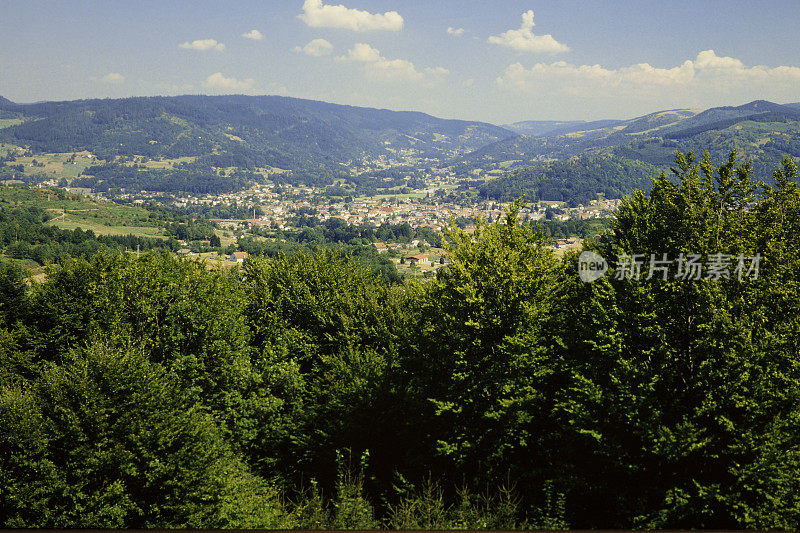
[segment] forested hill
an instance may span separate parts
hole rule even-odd
[[[398,151],[420,157],[448,158],[513,135],[503,128],[480,122],[439,119],[420,112],[402,112],[340,105],[280,96],[199,96],[147,97],[24,104],[0,103],[6,112],[13,112],[27,119],[24,123],[0,130],[0,141],[29,146],[35,151],[58,152],[88,150],[104,158],[117,155],[136,155],[172,157],[213,155],[217,166],[271,166],[288,169],[345,163],[352,159],[381,156],[391,157]]]
[[[608,198],[619,198],[635,189],[649,189],[651,178],[659,173],[655,167],[647,163],[621,158],[584,156],[579,158],[536,165],[514,171],[501,178],[487,182],[480,189],[481,196],[500,201],[512,201],[521,197],[528,201],[566,201],[572,206],[580,204],[586,205],[600,194]]]
[[[800,106],[796,104],[779,104],[760,100],[734,107],[717,107],[705,110],[678,109],[658,112],[624,121],[574,122],[553,123],[541,122],[518,122],[508,127],[522,134],[480,148],[460,158],[456,167],[467,173],[478,167],[487,170],[522,167],[542,161],[567,159],[588,154],[607,154],[660,166],[667,166],[671,164],[675,150],[700,152],[708,150],[715,159],[724,158],[733,148],[742,156],[753,161],[755,173],[768,175],[784,156],[800,158]]]

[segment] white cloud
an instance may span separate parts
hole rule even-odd
[[[800,80],[800,68],[791,66],[768,67],[764,66],[746,66],[737,58],[717,56],[712,49],[699,52],[695,58],[669,68],[660,68],[644,63],[616,68],[607,68],[600,65],[576,65],[561,61],[550,63],[537,63],[528,69],[518,62],[508,66],[496,81],[499,88],[510,92],[559,100],[577,98],[584,104],[590,101],[618,102],[624,98],[627,106],[633,108],[637,105],[657,106],[700,107],[720,105],[720,101],[745,101],[764,98],[789,99],[796,97],[796,88]]]
[[[451,72],[447,69],[442,67],[436,67],[432,68],[425,68],[425,72],[434,75],[441,76],[445,76],[449,74]]]
[[[298,46],[293,49],[296,52],[300,52],[312,56],[318,57],[330,54],[333,49],[333,45],[325,39],[318,38],[311,41],[302,47]]]
[[[357,43],[344,55],[335,59],[338,61],[352,61],[369,63],[381,61],[383,59],[381,55],[380,51],[365,43]]]
[[[256,40],[262,40],[264,36],[260,31],[256,29],[253,29],[248,32],[242,34],[242,37],[249,39]]]
[[[343,5],[326,5],[320,0],[305,0],[302,13],[298,17],[311,27],[320,27],[341,28],[359,32],[364,31],[379,30],[398,31],[402,29],[404,21],[401,15],[395,11],[391,11],[381,14],[374,14],[361,10],[348,8]]]
[[[252,89],[256,81],[250,78],[240,80],[236,78],[224,76],[220,71],[207,77],[203,84],[204,87],[214,89],[240,91],[248,91]]]
[[[457,28],[448,27],[446,31],[449,35],[456,36],[461,36],[464,34],[465,30],[462,28]]]
[[[179,45],[180,48],[185,49],[189,49],[201,51],[205,51],[212,50],[221,51],[225,49],[225,45],[216,41],[215,39],[203,39],[199,40],[195,40],[190,42],[185,42]]]
[[[616,69],[610,69],[597,65],[575,65],[561,61],[548,64],[539,62],[529,69],[524,68],[520,63],[515,63],[507,67],[503,75],[496,79],[499,85],[506,88],[529,88],[536,83],[554,81],[580,83],[588,91],[592,91],[594,87],[608,87],[646,90],[654,86],[679,87],[718,83],[722,81],[729,83],[764,81],[779,83],[784,82],[800,81],[800,68],[787,66],[771,68],[763,66],[746,67],[740,60],[730,57],[719,57],[712,49],[700,52],[694,60],[686,60],[681,65],[670,68],[656,68],[647,63],[641,63]]]
[[[520,29],[516,30],[509,30],[503,33],[499,36],[489,36],[487,42],[504,46],[520,51],[539,53],[550,53],[552,54],[570,51],[569,47],[559,42],[549,34],[543,35],[537,35],[533,34],[532,29],[534,25],[534,14],[533,10],[529,10],[522,14],[522,23]]]
[[[378,50],[366,43],[357,43],[344,55],[334,59],[340,62],[354,62],[363,63],[365,71],[370,75],[376,78],[390,80],[424,81],[433,82],[439,81],[449,74],[448,70],[442,67],[425,68],[423,72],[418,71],[412,62],[404,59],[386,59]]]
[[[125,77],[120,74],[115,72],[111,72],[99,79],[100,82],[111,84],[119,84],[125,81]]]
[[[429,68],[425,68],[423,72],[428,77],[428,81],[433,81],[437,82],[442,81],[451,73],[448,69],[438,66],[438,67]]]

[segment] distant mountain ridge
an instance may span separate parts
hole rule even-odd
[[[520,168],[529,165],[581,156],[606,154],[663,167],[671,164],[675,150],[702,152],[706,150],[716,157],[725,157],[734,147],[742,157],[752,159],[757,169],[771,175],[771,169],[785,156],[800,157],[800,103],[780,104],[762,100],[757,100],[743,105],[717,107],[704,110],[678,109],[658,112],[624,121],[607,121],[603,123],[528,121],[514,123],[508,128],[533,132],[501,140],[460,157],[457,164],[462,171],[469,172],[476,167],[486,170]]]
[[[357,107],[279,96],[235,96],[214,96],[137,97],[122,99],[103,99],[4,105],[4,110],[16,112],[29,120],[24,123],[0,130],[0,140],[29,146],[35,150],[57,152],[87,150],[104,156],[135,155],[174,157],[215,155],[220,166],[271,166],[291,169],[344,164],[353,159],[382,157],[391,158],[401,153],[408,157],[446,159],[513,135],[511,131],[483,122],[441,119],[422,113]]]
[[[534,136],[547,136],[560,135],[574,132],[591,130],[613,126],[626,122],[622,120],[601,120],[597,121],[525,121],[504,125],[503,127],[512,131],[523,134]]]
[[[230,167],[247,170],[269,167],[291,170],[292,183],[330,185],[343,178],[364,187],[414,185],[435,167],[475,183],[512,173],[516,176],[511,192],[535,190],[536,197],[589,198],[594,189],[607,195],[623,192],[651,169],[664,169],[673,164],[674,151],[710,152],[714,160],[722,160],[735,148],[742,159],[752,160],[758,177],[768,179],[783,156],[800,157],[800,103],[778,104],[764,100],[707,109],[669,109],[626,120],[574,121],[521,121],[501,127],[483,122],[437,118],[420,112],[366,108],[279,96],[214,96],[190,95],[171,97],[143,97],[18,104],[0,96],[0,118],[12,118],[0,128],[0,141],[28,147],[35,152],[64,152],[88,150],[108,161],[117,155],[174,158],[193,156],[197,167],[181,169],[204,178],[198,186],[205,187],[212,173],[215,188],[231,180]],[[150,176],[135,173],[117,177],[144,186]],[[603,175],[602,182],[591,182],[581,165]],[[118,168],[97,169],[95,178],[120,174]],[[570,192],[569,173],[584,183]],[[555,161],[579,161],[579,165],[551,165]],[[542,169],[519,174],[517,170],[539,165]],[[539,182],[534,189],[525,182],[534,175]],[[497,198],[500,189],[483,188]],[[247,174],[236,174],[244,181]]]

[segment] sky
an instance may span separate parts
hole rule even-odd
[[[58,0],[0,0],[0,95],[20,103],[48,100],[187,94],[272,94],[369,107],[421,111],[437,116],[505,124],[526,120],[573,120],[624,119],[667,109],[739,105],[759,98],[784,103],[800,101],[800,0],[533,0],[519,1],[435,0],[238,0],[234,2],[169,0]]]

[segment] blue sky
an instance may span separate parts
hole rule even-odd
[[[210,1],[116,0],[76,1],[0,0],[4,22],[0,34],[0,95],[19,102],[142,95],[211,94],[278,94],[362,106],[424,111],[438,116],[504,123],[527,120],[627,118],[664,109],[736,105],[760,98],[784,103],[800,101],[800,0],[726,1],[594,1],[590,0],[468,1],[354,0]]]

